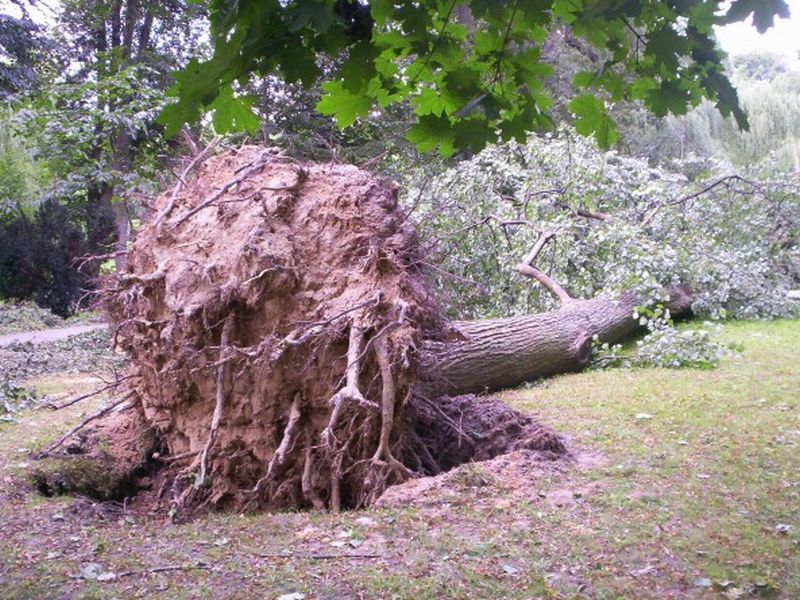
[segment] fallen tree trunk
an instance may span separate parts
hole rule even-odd
[[[558,310],[538,314],[488,320],[454,322],[453,326],[460,339],[447,342],[429,341],[424,344],[423,380],[420,384],[420,392],[430,397],[501,390],[541,377],[559,373],[581,370],[590,361],[593,336],[597,336],[600,342],[617,343],[641,329],[638,320],[632,316],[639,301],[631,294],[619,301],[600,297],[589,300],[569,300]],[[690,312],[692,299],[687,287],[676,286],[666,307],[674,317],[680,317]]]
[[[174,514],[189,514],[204,507],[232,510],[359,507],[372,504],[388,486],[516,449],[532,450],[551,457],[564,454],[567,448],[558,434],[496,400],[456,394],[505,387],[548,374],[581,368],[588,362],[592,335],[614,342],[639,327],[632,317],[635,300],[573,300],[563,288],[533,265],[537,255],[554,233],[544,234],[517,270],[545,286],[563,302],[560,310],[533,316],[450,324],[444,323],[423,272],[418,237],[397,204],[396,186],[353,167],[302,164],[273,150],[248,146],[207,159],[184,186],[155,200],[158,217],[141,227],[129,252],[125,271],[109,279],[103,303],[113,326],[115,344],[130,356],[127,386],[132,394],[132,408],[124,415],[157,431],[159,469],[155,486]]]

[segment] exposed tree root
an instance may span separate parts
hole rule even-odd
[[[273,476],[285,463],[287,459],[287,455],[294,445],[297,437],[298,424],[301,418],[300,403],[301,395],[297,393],[292,403],[290,411],[288,423],[284,431],[283,437],[280,443],[268,465],[266,474],[257,482],[252,491],[256,493],[260,490],[261,486]]]
[[[396,188],[352,167],[302,166],[268,149],[248,147],[207,158],[199,177],[182,183],[156,201],[157,220],[141,228],[130,254],[127,271],[111,278],[105,303],[116,330],[116,344],[130,354],[138,380],[136,388],[143,413],[161,434],[169,452],[161,457],[163,488],[180,517],[202,507],[343,509],[368,504],[388,486],[435,462],[431,455],[412,459],[401,411],[416,382],[417,351],[426,332],[439,332],[441,320],[417,265],[420,259],[416,236],[397,207]]]
[[[156,201],[157,220],[142,227],[128,256],[127,270],[110,279],[104,303],[115,329],[115,343],[130,355],[139,411],[160,435],[166,450],[159,455],[159,496],[168,497],[178,519],[204,509],[306,508],[339,510],[370,505],[390,486],[413,477],[443,472],[455,458],[449,446],[443,455],[440,440],[454,439],[464,461],[479,454],[487,426],[477,419],[468,421],[430,400],[416,398],[424,341],[445,339],[448,331],[421,271],[422,258],[416,235],[397,205],[396,186],[352,167],[300,165],[270,150],[248,146],[208,158],[198,176],[176,187]]]
[[[359,364],[363,339],[363,329],[354,321],[350,326],[350,331],[348,348],[345,386],[341,389],[329,400],[332,410],[328,423],[322,433],[321,438],[323,445],[332,446],[336,441],[333,431],[337,423],[344,401],[348,400],[360,404],[368,404],[358,387],[358,383],[360,371]]]
[[[229,344],[231,331],[235,317],[235,313],[230,313],[225,319],[222,330],[220,340],[219,360],[217,367],[215,402],[215,408],[213,414],[208,438],[204,447],[199,456],[199,475],[198,480],[200,484],[205,481],[207,469],[207,460],[208,454],[215,440],[217,431],[219,427],[223,409],[225,397],[225,385],[227,377],[228,365],[225,354]]]

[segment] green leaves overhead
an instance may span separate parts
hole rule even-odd
[[[607,147],[613,145],[618,138],[616,125],[606,111],[604,102],[591,94],[582,94],[574,98],[569,105],[569,109],[575,116],[575,130],[582,135],[593,135],[601,147]]]
[[[580,92],[568,105],[578,130],[594,137],[602,147],[617,141],[616,127],[606,111],[606,101],[639,100],[657,115],[684,113],[705,98],[711,99],[723,114],[733,115],[742,128],[748,123],[723,68],[724,54],[716,49],[712,24],[752,19],[761,32],[789,13],[784,0],[735,0],[724,15],[717,15],[717,0],[421,0],[414,2],[383,0],[242,0],[235,2],[211,0],[209,10],[215,54],[206,62],[193,61],[175,76],[174,102],[160,116],[171,135],[185,122],[195,122],[203,111],[214,110],[217,130],[254,129],[255,114],[233,92],[252,75],[279,74],[285,81],[299,81],[307,87],[323,78],[324,96],[316,108],[343,128],[393,103],[409,101],[418,119],[407,134],[422,152],[436,149],[444,155],[467,149],[476,152],[492,141],[511,138],[522,139],[531,131],[547,129],[552,123],[547,113],[551,101],[544,92],[544,83],[553,71],[540,52],[550,32],[567,24],[571,33],[593,47],[598,69],[578,74],[573,83]],[[321,64],[332,59],[336,68],[323,70]]]
[[[358,116],[366,115],[372,106],[372,99],[359,92],[354,93],[347,89],[341,81],[333,81],[322,84],[325,94],[317,106],[317,110],[324,115],[329,115],[334,117],[339,127],[343,128],[353,124]]]
[[[259,130],[260,121],[251,108],[254,99],[245,96],[239,97],[234,97],[230,84],[222,89],[216,98],[208,107],[214,112],[213,119],[213,124],[216,131],[228,131],[235,130],[253,133]]]
[[[746,20],[752,13],[753,17],[753,24],[760,33],[764,33],[768,29],[774,25],[774,20],[775,16],[782,18],[788,18],[790,14],[788,4],[783,0],[735,0],[730,7],[728,11],[720,20],[720,24],[726,24]]]

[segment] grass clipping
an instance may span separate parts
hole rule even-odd
[[[371,503],[388,486],[412,475],[400,460],[412,445],[397,425],[414,386],[422,336],[438,327],[438,315],[423,278],[415,266],[420,256],[416,235],[397,207],[397,187],[354,167],[299,164],[271,149],[248,146],[210,158],[195,177],[176,192],[164,194],[156,201],[157,216],[141,229],[128,256],[126,272],[115,277],[106,289],[105,306],[115,332],[115,342],[131,356],[138,406],[163,437],[173,460],[170,473],[173,500],[180,508],[209,504],[224,508],[356,507]]]

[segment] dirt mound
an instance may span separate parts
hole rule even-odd
[[[497,403],[462,398],[426,400],[414,397],[423,339],[441,339],[447,331],[419,266],[421,259],[417,236],[397,204],[397,186],[351,166],[301,164],[272,149],[248,146],[210,158],[191,181],[156,200],[156,217],[141,229],[128,255],[126,272],[115,276],[106,289],[104,302],[117,346],[130,355],[136,404],[166,445],[169,457],[161,477],[176,511],[201,508],[340,508],[370,505],[391,485],[422,475],[438,473],[456,464],[523,447],[563,452],[554,434],[542,431],[528,418]]]
[[[207,500],[214,505],[289,507],[364,504],[387,485],[408,476],[391,451],[405,443],[401,435],[391,437],[395,411],[409,397],[414,381],[420,332],[434,327],[436,314],[425,283],[414,267],[419,252],[415,235],[397,208],[397,188],[353,167],[302,165],[264,148],[248,147],[210,159],[177,198],[164,194],[155,206],[160,216],[141,230],[128,257],[128,272],[119,276],[107,297],[106,308],[116,325],[116,342],[132,357],[139,378],[135,388],[146,417],[165,437],[171,456],[185,456],[188,463],[175,475],[183,480],[176,502],[183,504]]]
[[[458,505],[476,501],[489,500],[493,503],[501,502],[505,504],[509,502],[531,501],[538,498],[542,488],[541,479],[547,480],[565,468],[565,461],[554,461],[559,455],[523,449],[500,455],[489,460],[463,464],[437,476],[410,480],[387,489],[374,506],[385,508],[390,507],[397,508],[409,506],[422,507],[438,507],[446,505]]]
[[[123,410],[111,414],[106,418],[95,423],[65,443],[58,453],[51,455],[39,462],[31,473],[32,482],[42,495],[51,496],[74,491],[99,500],[122,500],[131,497],[148,484],[150,472],[157,466],[152,463],[152,456],[157,447],[158,441],[153,429],[148,426],[141,413],[136,407],[126,406]]]
[[[539,452],[545,459],[564,455],[568,451],[563,437],[539,423],[531,416],[512,409],[495,397],[463,395],[455,397],[442,397],[432,401],[417,396],[409,410],[409,424],[430,454],[435,457],[440,472],[468,462],[488,460],[513,451],[524,449]]]

